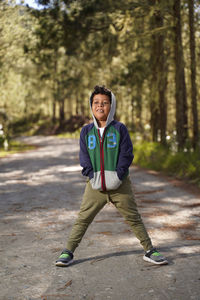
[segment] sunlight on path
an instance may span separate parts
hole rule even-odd
[[[174,299],[174,294],[178,295],[177,299],[186,300],[199,300],[199,267],[200,239],[199,217],[200,199],[196,196],[180,188],[174,186],[166,180],[147,173],[135,167],[131,168],[130,173],[139,210],[154,244],[160,248],[170,261],[170,264],[163,269],[150,265],[142,260],[143,252],[139,243],[113,205],[106,205],[93,222],[76,252],[76,263],[70,268],[64,270],[55,268],[54,263],[57,257],[64,246],[69,233],[78,213],[85,185],[85,180],[81,174],[78,155],[79,147],[77,140],[67,140],[50,137],[32,137],[23,139],[40,147],[36,150],[1,159],[0,178],[0,235],[1,239],[0,252],[1,267],[0,299],[11,299],[15,294],[15,300],[28,299],[41,299],[42,295],[48,299],[58,299],[68,295],[66,299],[84,299],[83,295],[87,295],[86,299],[110,299],[115,300],[132,299],[132,295],[141,295],[136,298],[143,300],[156,299]],[[66,286],[68,282],[72,283]]]

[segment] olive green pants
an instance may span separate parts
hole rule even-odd
[[[78,246],[88,227],[91,223],[99,211],[104,207],[106,203],[110,201],[117,208],[120,213],[131,227],[133,232],[140,242],[143,247],[145,251],[149,250],[153,247],[140,215],[138,212],[133,192],[131,187],[131,183],[129,177],[125,178],[121,185],[118,189],[112,191],[104,192],[97,191],[92,189],[90,182],[87,182],[84,194],[83,199],[78,217],[73,226],[71,233],[67,242],[67,249],[73,252]]]

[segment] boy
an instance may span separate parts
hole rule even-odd
[[[131,183],[129,177],[129,167],[132,163],[133,157],[132,153],[133,149],[131,140],[129,134],[125,125],[113,119],[116,107],[116,102],[114,94],[103,86],[96,86],[90,97],[90,106],[94,122],[83,127],[80,136],[80,163],[83,168],[81,173],[88,178],[83,199],[77,219],[73,227],[67,243],[67,248],[63,250],[59,258],[56,262],[56,266],[67,266],[73,262],[73,253],[80,242],[87,229],[97,214],[104,206],[108,201],[112,202],[131,227],[134,233],[139,240],[145,251],[143,259],[155,264],[168,264],[167,260],[153,247],[150,239],[140,216],[138,212],[133,193],[131,187]]]

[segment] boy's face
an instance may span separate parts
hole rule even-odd
[[[94,115],[98,122],[99,121],[106,121],[109,113],[110,111],[111,105],[110,100],[108,96],[103,94],[96,94],[98,95],[94,95],[92,105],[92,111]]]

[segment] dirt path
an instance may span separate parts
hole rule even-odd
[[[200,198],[161,178],[134,167],[130,169],[139,209],[154,243],[170,260],[170,265],[160,267],[149,264],[142,259],[143,251],[127,225],[112,205],[107,205],[96,218],[88,230],[82,242],[75,253],[76,262],[68,268],[56,268],[54,263],[64,246],[72,225],[78,212],[85,183],[80,171],[78,156],[78,141],[59,139],[52,137],[33,137],[25,138],[27,142],[41,146],[37,150],[13,155],[0,160],[0,299],[5,300],[42,299],[49,300],[66,299],[107,300],[200,300],[200,236],[199,232]]]

